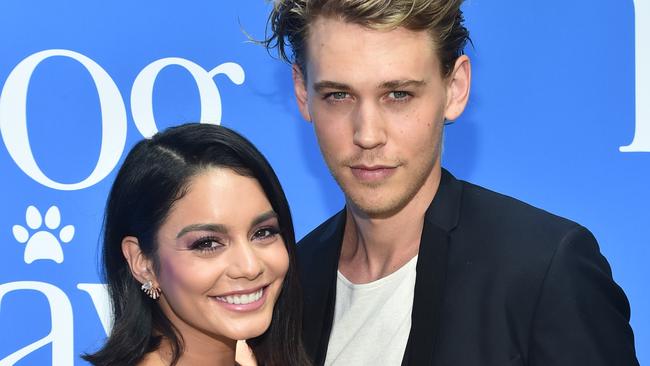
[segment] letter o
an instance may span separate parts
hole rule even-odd
[[[118,88],[105,70],[91,59],[79,53],[73,51],[60,49],[53,49],[35,53],[24,59],[10,73],[0,95],[0,133],[10,155],[21,170],[37,182],[49,188],[60,190],[77,190],[89,187],[104,179],[111,172],[118,162],[122,154],[126,140],[126,112],[123,100]],[[27,94],[31,77],[36,67],[44,60],[56,56],[68,57],[77,61],[83,65],[92,77],[98,92],[102,119],[102,139],[100,152],[97,164],[89,176],[81,182],[70,184],[56,182],[46,176],[38,166],[31,150],[28,136],[26,114]]]

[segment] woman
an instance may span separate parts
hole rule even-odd
[[[201,124],[187,124],[169,129],[135,145],[126,158],[111,189],[106,208],[103,238],[103,264],[114,313],[114,325],[105,345],[96,353],[83,356],[94,365],[234,365],[236,340],[247,339],[258,365],[308,365],[307,359],[301,345],[299,329],[301,306],[294,257],[295,238],[288,204],[277,178],[267,161],[251,143],[225,127]]]

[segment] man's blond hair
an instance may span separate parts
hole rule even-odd
[[[453,69],[455,61],[461,55],[470,35],[463,24],[464,19],[460,7],[463,0],[276,0],[267,25],[267,36],[263,43],[269,51],[276,47],[280,58],[288,62],[297,64],[306,76],[305,69],[307,58],[307,42],[310,25],[318,17],[336,18],[351,23],[374,29],[390,29],[401,27],[415,31],[428,31],[432,38],[433,43],[441,64],[441,74],[447,77]]]

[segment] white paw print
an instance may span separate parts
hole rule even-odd
[[[12,229],[14,237],[19,243],[26,243],[24,258],[25,263],[29,264],[37,260],[51,260],[57,263],[62,263],[64,259],[63,252],[59,240],[64,243],[70,242],[73,238],[75,233],[75,229],[73,225],[68,225],[62,228],[58,234],[58,239],[51,231],[57,230],[60,226],[61,222],[61,215],[58,206],[51,206],[46,212],[44,221],[47,229],[42,229],[43,219],[41,214],[37,208],[31,205],[27,208],[25,218],[27,226],[33,230],[38,230],[30,236],[28,229],[21,225],[14,225]]]

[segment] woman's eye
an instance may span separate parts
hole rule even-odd
[[[279,234],[279,230],[276,228],[269,227],[267,228],[263,228],[258,230],[254,233],[253,238],[255,240],[264,240],[272,238]]]
[[[192,250],[197,250],[201,252],[210,252],[218,249],[224,246],[215,238],[202,238],[193,243],[191,247]]]

